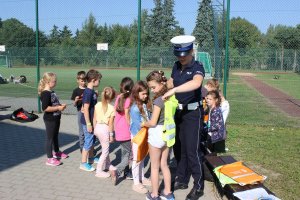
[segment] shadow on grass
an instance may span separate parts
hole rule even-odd
[[[37,158],[41,156],[45,156],[46,161],[45,150],[45,140],[46,134],[44,129],[32,128],[33,127],[24,126],[22,123],[18,124],[13,124],[5,123],[1,122],[5,116],[2,116],[0,120],[0,137],[1,137],[0,142],[0,171],[6,170],[10,168],[14,167],[27,161],[33,159]],[[59,143],[60,147],[64,146],[78,140],[78,137],[66,133],[60,132],[59,135]],[[76,144],[65,150],[66,153],[70,153],[78,149],[78,145]]]

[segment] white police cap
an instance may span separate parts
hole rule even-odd
[[[195,37],[190,35],[182,35],[174,37],[169,41],[173,44],[174,47],[174,51],[173,52],[175,56],[184,56],[188,55],[190,50],[193,49],[193,42],[195,41]]]

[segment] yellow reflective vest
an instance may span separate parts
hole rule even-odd
[[[174,95],[173,94],[164,104],[165,108],[164,109],[164,126],[162,138],[166,143],[168,147],[172,147],[174,145],[175,141],[176,127],[174,119],[174,114],[175,116],[176,109],[178,106],[178,102]]]

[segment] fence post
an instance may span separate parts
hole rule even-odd
[[[141,57],[140,53],[141,41],[141,0],[138,0],[138,38],[137,53],[137,80],[140,80],[140,63]]]
[[[230,20],[230,0],[227,0],[227,9],[226,26],[226,41],[225,58],[224,75],[224,79],[223,90],[224,96],[226,99],[227,89],[227,82],[228,70],[229,54],[229,36]]]
[[[38,88],[40,77],[39,59],[39,25],[38,8],[38,0],[36,0],[36,59],[37,75],[37,88]],[[40,98],[38,94],[38,99],[37,97],[38,103],[37,101],[38,105],[38,112],[41,112]]]

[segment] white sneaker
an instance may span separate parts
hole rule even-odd
[[[132,187],[133,191],[138,192],[136,193],[146,194],[148,191],[147,187],[146,189],[144,185],[140,184],[134,185],[133,183]]]

